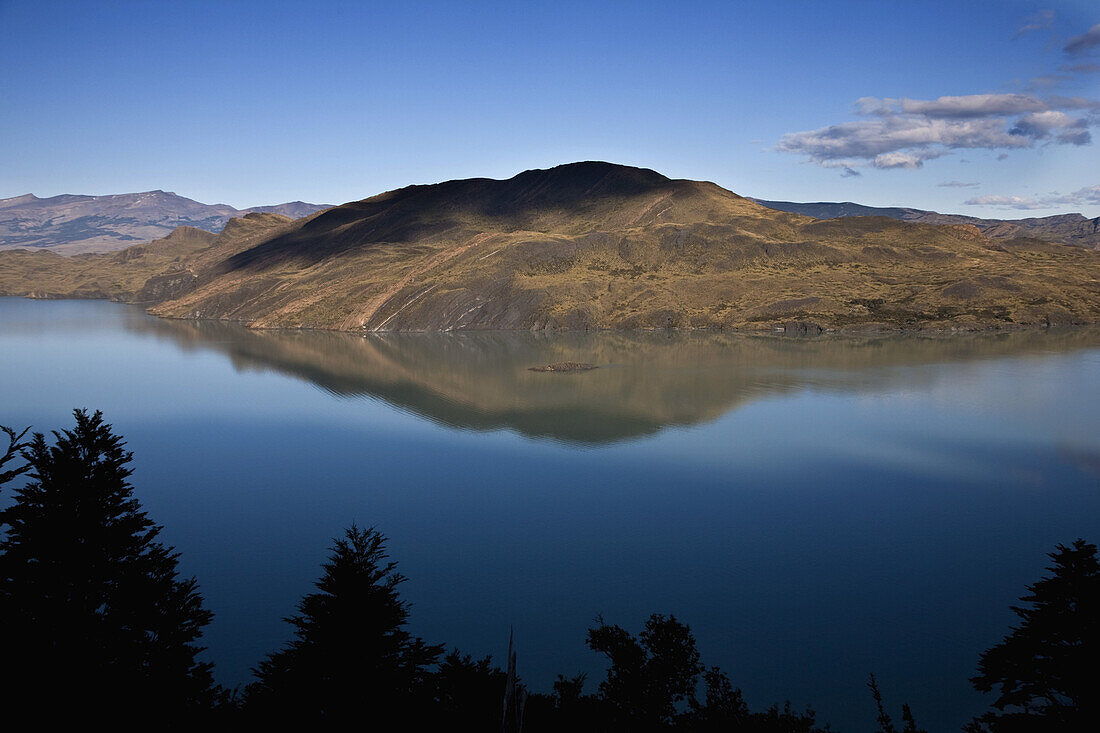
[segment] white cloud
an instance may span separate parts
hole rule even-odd
[[[1040,203],[1037,199],[1033,199],[1017,196],[991,195],[987,196],[975,197],[964,202],[968,205],[975,205],[1022,210],[1048,208],[1048,205]]]
[[[856,101],[856,112],[870,118],[784,135],[776,147],[777,151],[801,154],[819,165],[852,169],[860,165],[884,169],[917,169],[926,161],[946,155],[953,149],[1019,149],[1032,147],[1037,143],[1084,145],[1092,141],[1088,127],[1095,122],[1100,103],[1079,97],[1040,97],[1024,94],[981,94],[961,96],[946,96],[931,100],[864,97]]]
[[[913,169],[922,167],[924,160],[938,157],[942,154],[935,151],[921,151],[917,152],[891,152],[878,155],[872,160],[872,165],[877,168],[884,169],[896,168]]]
[[[935,100],[914,100],[910,99],[892,100],[882,100],[895,102],[901,113],[922,115],[933,118],[979,118],[997,115],[1011,115],[1048,109],[1047,104],[1033,96],[1021,94],[978,94],[961,96],[942,96]]]
[[[1075,118],[1063,112],[1054,110],[1047,110],[1026,115],[1018,119],[1011,132],[1029,137],[1036,140],[1046,139],[1055,133],[1057,141],[1064,144],[1083,145],[1091,143],[1091,135],[1088,129],[1088,120]]]
[[[865,118],[811,130],[787,133],[781,137],[774,150],[803,155],[808,162],[842,170],[845,176],[856,175],[860,166],[884,169],[918,169],[925,161],[951,154],[955,149],[1018,150],[1043,145],[1086,145],[1092,142],[1090,127],[1100,125],[1100,100],[1033,93],[989,93],[921,99],[882,97],[861,97],[854,102],[856,115]],[[1068,41],[1063,50],[1073,57],[1100,46],[1100,23]],[[1054,11],[1042,10],[1026,19],[1016,36],[1052,26]],[[1053,87],[1067,81],[1067,77],[1051,74],[1033,79],[1031,90]],[[1076,73],[1090,73],[1100,70],[1097,64],[1079,63],[1061,68]],[[1002,160],[1007,156],[1003,151],[996,159]]]
[[[936,187],[955,188],[976,188],[980,187],[980,184],[976,182],[962,182],[955,180],[949,181],[938,183]]]
[[[994,195],[975,197],[965,201],[967,205],[985,206],[1008,209],[1021,210],[1044,209],[1067,205],[1100,205],[1100,185],[1096,185],[1082,188],[1072,193],[1064,195],[1054,193],[1046,196],[1032,197]]]

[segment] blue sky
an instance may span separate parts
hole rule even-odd
[[[1100,5],[1093,0],[1057,2],[630,2],[482,3],[188,2],[0,2],[0,196],[117,193],[160,188],[202,201],[243,207],[292,200],[339,204],[405,185],[476,176],[507,177],[525,169],[591,158],[644,166],[674,177],[712,180],[743,195],[787,200],[852,200],[873,205],[903,205],[984,216],[1015,217],[1073,211],[1100,213]]]

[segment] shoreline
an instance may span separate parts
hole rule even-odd
[[[220,318],[182,317],[151,313],[149,309],[156,305],[155,301],[134,302],[110,297],[97,297],[72,294],[8,294],[0,293],[0,297],[50,301],[70,300],[77,301],[94,300],[111,302],[138,308],[154,318],[175,321],[203,321],[235,324],[252,331],[341,333],[350,334],[395,334],[496,333],[576,334],[591,333],[725,333],[760,336],[778,336],[803,339],[827,336],[862,337],[923,334],[937,336],[951,336],[968,334],[1071,329],[1079,329],[1100,326],[1100,321],[1053,323],[1025,323],[1003,322],[988,324],[979,323],[937,327],[936,322],[914,325],[897,325],[882,321],[872,321],[835,326],[824,325],[809,319],[790,320],[763,323],[759,326],[683,326],[624,328],[535,328],[367,329],[346,329],[313,325],[283,326],[254,325],[254,321]]]

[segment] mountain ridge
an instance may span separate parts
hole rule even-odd
[[[474,178],[396,189],[297,219],[255,212],[232,220],[209,242],[191,232],[185,252],[163,241],[113,254],[46,259],[31,252],[0,267],[0,293],[46,297],[105,297],[149,304],[150,312],[169,318],[230,320],[256,328],[305,328],[349,331],[580,330],[675,328],[774,330],[802,333],[904,329],[975,330],[1100,322],[1100,252],[1026,237],[992,238],[972,224],[933,224],[882,217],[816,219],[768,208],[709,182],[667,178],[651,170],[590,161],[519,173],[505,180]]]
[[[250,213],[276,213],[298,218],[329,207],[298,201],[240,209],[224,204],[204,204],[171,192],[157,189],[145,192],[101,195],[65,194],[49,197],[39,197],[31,193],[0,200],[0,250],[19,248],[42,248],[66,254],[116,251],[138,243],[152,241],[166,236],[178,226],[190,226],[212,232],[220,231],[230,219]]]
[[[843,218],[858,216],[883,216],[904,221],[937,224],[972,224],[985,234],[996,239],[1008,239],[1021,236],[1028,236],[1069,245],[1100,249],[1100,217],[1090,219],[1079,213],[1069,213],[1038,217],[1025,217],[1018,219],[989,219],[957,214],[948,214],[908,207],[874,207],[851,202],[805,202],[773,201],[753,198],[757,203],[776,210],[799,214],[821,219]]]

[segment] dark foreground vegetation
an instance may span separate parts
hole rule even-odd
[[[672,616],[653,614],[637,634],[598,618],[586,636],[587,647],[607,658],[607,676],[587,692],[585,676],[558,676],[551,692],[529,693],[517,674],[512,648],[504,667],[414,637],[407,630],[409,607],[398,591],[404,579],[387,553],[383,534],[353,525],[335,540],[314,591],[304,597],[292,617],[293,640],[258,663],[253,684],[230,692],[214,684],[209,663],[198,661],[202,629],[211,621],[195,580],[178,576],[178,553],[156,540],[161,530],[141,509],[129,483],[131,454],[99,413],[76,410],[76,427],[46,436],[3,428],[9,443],[0,460],[0,490],[13,485],[0,519],[0,629],[3,641],[0,669],[0,707],[9,721],[30,713],[38,721],[79,716],[87,720],[281,726],[355,723],[370,729],[545,731],[703,731],[809,733],[821,730],[812,711],[794,711],[789,704],[751,712],[739,691],[719,668],[704,666],[690,628]],[[1078,540],[1051,553],[1050,575],[1031,586],[1014,611],[1021,620],[1001,642],[981,655],[973,686],[996,695],[991,710],[966,726],[967,732],[1092,731],[1100,720],[1100,566],[1095,545]],[[874,676],[869,677],[868,721],[875,720],[877,733],[920,733],[914,713],[904,704],[897,724],[886,710]]]

